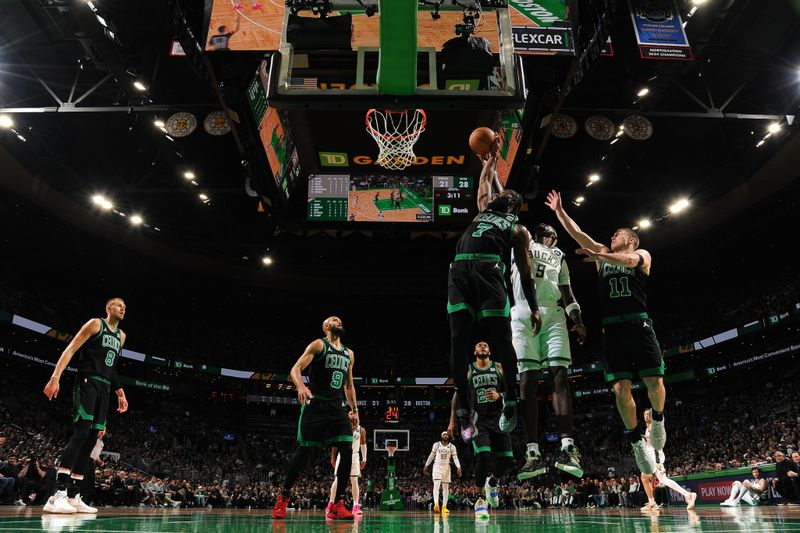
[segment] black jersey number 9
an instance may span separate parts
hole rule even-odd
[[[343,373],[337,370],[332,373],[332,379],[330,385],[333,389],[340,389],[342,385],[343,377]]]
[[[109,350],[106,355],[105,362],[106,366],[111,367],[113,366],[116,354],[113,350]]]
[[[545,265],[541,264],[537,266],[537,271],[536,269],[535,277],[539,278],[543,278],[545,270]]]

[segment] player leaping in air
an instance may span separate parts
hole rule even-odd
[[[632,445],[637,465],[644,474],[654,474],[655,467],[638,424],[636,405],[632,395],[631,385],[635,372],[645,384],[652,407],[651,446],[658,452],[662,451],[666,440],[664,413],[666,393],[663,382],[664,364],[660,346],[656,338],[652,322],[647,313],[647,297],[646,288],[652,264],[650,252],[640,248],[639,236],[632,229],[620,228],[612,235],[610,247],[601,244],[585,233],[567,214],[563,207],[560,193],[552,190],[548,195],[546,205],[552,209],[567,232],[581,247],[577,252],[596,264],[600,292],[603,341],[603,359],[606,381],[613,384],[617,407]]]
[[[457,392],[457,415],[463,440],[469,443],[475,436],[475,415],[469,392],[467,373],[472,353],[472,331],[476,321],[480,322],[488,332],[498,360],[505,369],[514,369],[516,361],[510,326],[510,303],[506,286],[505,274],[512,246],[517,257],[521,289],[531,310],[530,318],[535,334],[541,325],[529,252],[530,237],[525,227],[516,223],[523,198],[513,190],[503,188],[498,179],[496,169],[499,155],[496,148],[494,153],[481,156],[483,166],[478,187],[477,207],[480,212],[462,235],[457,244],[455,258],[450,267],[448,282],[448,310],[451,336],[451,372]],[[515,372],[511,371],[504,374],[505,387],[503,409],[499,422],[500,431],[510,432],[515,427],[517,418],[517,392]]]

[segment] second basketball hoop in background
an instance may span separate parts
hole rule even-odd
[[[401,170],[413,164],[415,159],[413,148],[420,135],[425,129],[427,121],[425,111],[421,109],[406,110],[400,111],[370,109],[366,115],[366,124],[367,130],[379,146],[379,154],[376,162],[383,167],[392,170]]]

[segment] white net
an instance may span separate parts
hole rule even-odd
[[[425,130],[426,122],[426,116],[424,110],[420,109],[397,111],[370,109],[367,113],[366,118],[367,130],[379,146],[379,154],[376,162],[384,168],[392,170],[402,170],[414,163],[415,157],[413,148],[421,133]]]

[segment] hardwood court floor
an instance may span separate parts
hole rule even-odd
[[[98,516],[74,516],[42,515],[41,507],[33,508],[0,507],[0,531],[27,532],[32,531],[118,533],[126,532],[215,533],[232,532],[241,533],[282,532],[291,533],[342,532],[364,532],[387,533],[413,531],[440,533],[475,531],[483,533],[544,532],[620,532],[653,533],[710,531],[719,532],[785,532],[800,531],[800,508],[779,506],[762,507],[722,508],[718,506],[700,506],[691,512],[679,506],[666,509],[655,515],[645,515],[637,510],[623,509],[595,510],[561,510],[497,511],[487,520],[477,522],[471,512],[454,511],[445,520],[428,512],[380,512],[368,509],[357,522],[325,522],[322,511],[290,511],[286,520],[272,521],[269,510],[171,510],[143,508],[101,508]]]

